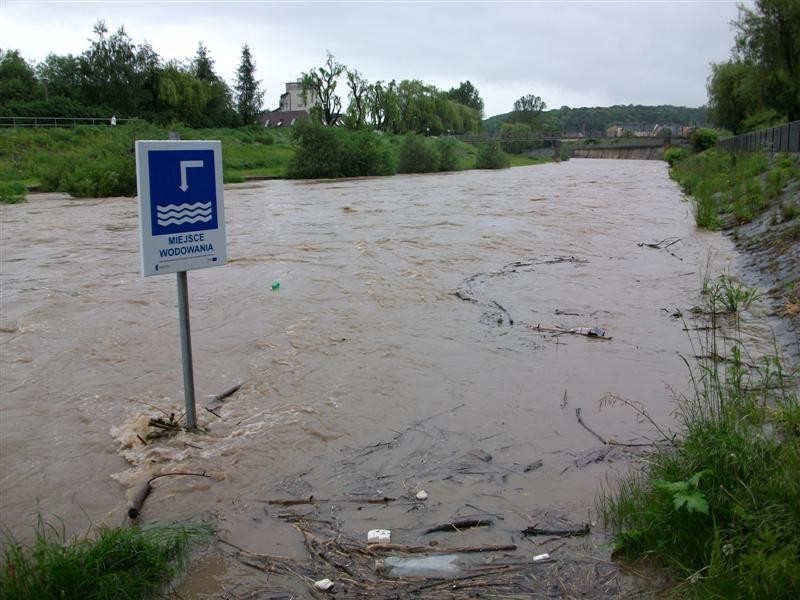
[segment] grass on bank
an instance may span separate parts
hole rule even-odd
[[[714,230],[729,225],[749,222],[765,211],[792,181],[800,181],[800,157],[788,155],[772,157],[765,153],[736,153],[717,148],[712,148],[692,156],[673,154],[666,156],[671,166],[671,175],[682,187],[686,193],[692,195],[696,201],[696,221],[699,226]],[[784,220],[790,220],[800,215],[800,207],[797,202],[786,202],[782,211]]]
[[[690,370],[694,393],[677,401],[680,432],[671,445],[649,455],[644,471],[633,472],[599,496],[598,507],[605,522],[616,534],[616,556],[664,567],[674,575],[672,596],[704,598],[789,599],[800,598],[800,412],[796,380],[786,375],[778,358],[765,359],[760,365],[750,366],[741,346],[735,344],[728,350],[729,360],[704,359]],[[714,319],[727,319],[755,296],[752,292],[723,278],[709,282],[706,296]],[[714,357],[726,354],[712,330],[698,354]]]
[[[183,140],[204,139],[217,139],[223,142],[223,176],[226,183],[241,182],[247,176],[282,177],[293,151],[290,140],[284,132],[272,133],[256,127],[233,129],[192,129],[179,127],[161,128],[140,122],[114,127],[79,126],[71,128],[31,129],[5,129],[0,132],[0,202],[19,201],[24,198],[24,190],[21,194],[18,186],[34,186],[44,191],[62,191],[77,197],[131,196],[136,194],[135,143],[137,139],[168,140],[169,131],[178,130]]]
[[[192,129],[178,126],[157,127],[140,121],[114,127],[79,126],[70,128],[28,129],[0,129],[0,202],[9,203],[24,201],[27,187],[68,193],[75,197],[133,196],[136,192],[134,145],[136,139],[168,139],[170,131],[178,130],[183,140],[218,139],[223,143],[223,177],[225,183],[237,183],[249,178],[313,178],[388,175],[400,172],[456,171],[475,168],[500,168],[541,163],[547,160],[503,153],[500,148],[482,149],[451,138],[385,135],[366,130],[352,131],[342,128],[328,128],[303,122],[288,130],[266,130],[255,126],[236,129]]]
[[[5,600],[112,600],[135,600],[155,597],[180,571],[191,543],[206,539],[211,533],[209,527],[198,525],[156,525],[126,528],[99,528],[91,536],[69,539],[64,530],[44,522],[40,517],[35,529],[35,540],[30,547],[24,547],[8,535],[3,543],[0,577],[0,599]]]

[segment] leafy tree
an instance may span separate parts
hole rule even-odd
[[[71,55],[61,56],[50,53],[43,62],[37,66],[37,77],[42,84],[45,92],[45,100],[51,96],[77,99],[81,98],[81,68],[79,59]]]
[[[514,102],[514,106],[515,120],[533,126],[538,125],[541,113],[546,108],[546,104],[540,97],[533,94],[528,94],[520,98]]]
[[[376,83],[369,85],[366,94],[366,101],[370,124],[376,129],[380,131],[389,131],[390,123],[394,122],[394,116],[396,112],[394,88],[396,83],[393,81],[386,85],[381,81],[376,82]]]
[[[347,123],[350,128],[355,129],[363,127],[366,123],[368,111],[368,102],[370,86],[357,70],[352,71],[348,70],[346,74],[347,86],[349,90],[350,103],[347,112]]]
[[[748,8],[746,4],[740,5],[739,17],[735,25],[737,30],[735,51],[737,57],[744,61],[756,65],[763,75],[765,104],[787,115],[790,120],[800,120],[800,2],[796,0],[756,0],[754,8]]]
[[[476,110],[482,116],[484,107],[484,103],[480,96],[478,91],[469,80],[461,82],[458,88],[451,88],[447,93],[449,98],[458,103]]]
[[[709,98],[709,114],[714,123],[735,133],[740,133],[742,129],[742,124],[749,114],[756,113],[762,106],[758,71],[754,64],[734,61],[717,64],[712,64],[712,73],[708,81],[707,87]]]
[[[525,123],[504,123],[500,129],[501,147],[505,152],[518,154],[530,149],[541,143],[538,142],[531,142],[532,131],[531,126]]]
[[[302,75],[301,77],[304,99],[307,104],[319,103],[323,122],[327,125],[334,125],[340,116],[341,108],[341,101],[335,92],[339,78],[346,69],[344,65],[338,62],[332,54],[328,52],[325,64]],[[309,93],[312,97],[309,103]]]
[[[137,46],[122,27],[109,37],[104,21],[98,21],[93,28],[95,39],[90,41],[90,47],[79,58],[81,77],[81,88],[83,100],[87,103],[104,104],[123,114],[131,114],[152,108],[154,98],[160,59],[149,45]]]
[[[260,114],[262,109],[264,92],[260,90],[260,82],[255,79],[256,66],[251,54],[249,47],[246,43],[242,48],[241,61],[237,71],[237,77],[235,86],[238,112],[243,124],[247,125],[254,123]]]
[[[183,68],[176,62],[170,62],[160,73],[158,88],[158,104],[160,120],[165,121],[175,120],[184,122],[191,126],[198,127],[205,125],[208,104],[211,99],[211,89],[208,83],[195,77],[191,70]]]
[[[33,69],[20,54],[16,49],[5,53],[0,53],[0,102],[4,103],[15,100],[30,100],[36,98],[38,89],[36,77]]]

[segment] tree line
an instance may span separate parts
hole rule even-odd
[[[616,105],[608,107],[587,107],[571,108],[566,106],[556,109],[542,110],[535,121],[540,129],[546,132],[558,132],[563,134],[576,133],[583,133],[587,135],[594,135],[599,132],[605,132],[607,128],[613,125],[631,126],[641,124],[679,124],[701,126],[708,123],[708,112],[706,107],[687,107],[667,105],[650,106],[638,105]],[[512,112],[491,117],[484,122],[484,127],[487,132],[494,133],[500,131],[504,123],[519,123],[518,112]]]
[[[327,125],[342,124],[351,129],[367,128],[388,133],[399,134],[414,132],[430,135],[473,132],[481,130],[483,102],[477,90],[469,81],[463,82],[457,87],[445,92],[418,79],[386,82],[381,80],[371,83],[356,69],[348,69],[329,52],[323,65],[303,73],[301,79],[303,92],[308,103],[314,105],[311,110],[313,120]],[[343,77],[345,82],[348,104],[346,110],[342,110],[342,97],[336,90]]]
[[[753,131],[783,122],[800,120],[800,0],[756,0],[752,8],[740,4],[738,19],[731,23],[735,32],[735,40],[730,60],[712,65],[712,70],[708,80],[709,110],[714,123],[735,133]]]
[[[0,116],[95,117],[99,116],[138,117],[157,124],[181,122],[191,127],[231,127],[256,123],[263,111],[265,93],[256,77],[256,64],[248,45],[243,45],[234,84],[230,87],[217,72],[208,48],[201,41],[194,56],[184,61],[162,59],[148,43],[137,44],[122,26],[112,34],[100,20],[94,27],[88,48],[77,56],[50,54],[40,64],[32,65],[16,50],[0,51]],[[301,74],[303,89],[313,100],[315,119],[328,125],[343,124],[354,129],[365,127],[385,132],[402,134],[412,131],[433,135],[477,131],[481,128],[483,101],[469,80],[446,92],[419,80],[369,82],[356,70],[345,67],[329,53],[324,64]],[[340,82],[344,79],[348,103],[343,111]]]

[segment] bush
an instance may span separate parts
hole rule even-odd
[[[476,159],[476,169],[498,169],[507,168],[511,165],[509,159],[502,150],[499,143],[493,142],[480,144]]]
[[[428,139],[416,134],[409,133],[404,138],[399,151],[399,172],[404,173],[426,173],[438,171],[440,166],[440,157],[436,147]]]
[[[290,161],[287,170],[287,177],[292,178],[302,179],[323,178],[334,178],[342,176],[341,161],[343,150],[341,139],[337,137],[334,129],[309,120],[299,122],[292,128],[292,136],[296,146],[295,154]]]
[[[436,149],[440,158],[439,171],[455,171],[460,169],[459,160],[459,145],[457,141],[451,138],[443,137],[436,140]]]
[[[718,140],[719,134],[714,130],[706,128],[701,128],[694,131],[690,139],[691,148],[694,153],[699,153],[715,146]]]
[[[364,176],[381,176],[394,174],[396,169],[393,154],[387,142],[378,134],[370,130],[362,129],[358,130],[338,129],[337,133],[342,139],[343,144],[342,169],[342,174],[347,177]]]
[[[26,189],[24,185],[17,181],[9,181],[7,182],[0,182],[0,203],[10,204],[24,202],[26,198]]]
[[[395,172],[394,159],[387,142],[374,132],[367,130],[352,131],[347,129],[327,126],[309,120],[299,122],[293,127],[292,134],[296,147],[287,169],[287,176],[291,178],[329,178],[383,175],[389,175]]]
[[[673,147],[669,147],[664,153],[664,160],[668,162],[669,166],[672,167],[678,162],[684,159],[688,156],[688,152],[685,148]]]

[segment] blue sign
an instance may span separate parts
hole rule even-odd
[[[218,229],[217,213],[216,180],[213,150],[153,150],[148,153],[151,214],[151,231],[153,236],[180,233],[187,233]]]
[[[143,275],[148,276],[222,265],[227,259],[223,192],[221,143],[217,141],[140,141],[136,143],[137,184],[139,195],[141,262]]]

